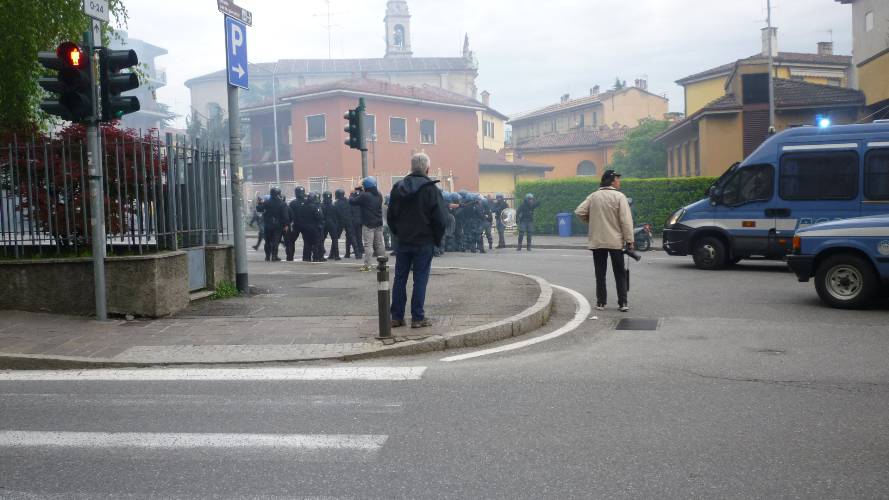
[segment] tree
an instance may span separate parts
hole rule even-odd
[[[619,77],[616,77],[615,83],[613,89],[614,90],[621,90],[625,88],[626,86],[626,81],[621,81]]]
[[[4,68],[0,75],[0,130],[29,130],[38,125],[47,125],[47,117],[38,107],[46,92],[36,83],[46,70],[37,62],[37,52],[42,51],[52,51],[60,42],[68,40],[81,43],[83,32],[88,29],[89,19],[82,12],[82,2],[69,0],[28,0],[4,2],[0,14],[0,68]],[[123,0],[109,0],[109,9],[115,25],[125,26],[128,15]],[[106,25],[103,31],[103,39],[106,43],[111,35],[111,25]]]
[[[669,127],[669,122],[661,120],[646,119],[641,121],[639,126],[629,131],[624,139],[617,147],[610,167],[627,177],[642,178],[649,178],[664,177],[666,173],[666,147],[662,144],[654,142],[654,138]]]

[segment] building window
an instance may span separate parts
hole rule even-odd
[[[396,47],[405,47],[405,28],[401,25],[397,25],[394,27],[393,40],[393,45]]]
[[[781,160],[780,183],[780,195],[783,200],[852,200],[858,195],[859,158],[856,152],[840,151],[827,152],[788,154],[784,155]]]
[[[292,125],[288,125],[287,131],[288,137],[288,145],[292,145],[293,144],[292,135]]]
[[[307,142],[325,141],[326,137],[326,115],[320,115],[306,116]]]
[[[420,140],[421,144],[436,144],[436,129],[434,120],[420,120]]]
[[[262,147],[265,149],[274,148],[274,127],[263,127],[261,132],[262,136]]]
[[[577,176],[596,176],[596,167],[594,163],[588,160],[583,160],[578,164],[577,169]]]
[[[686,176],[690,177],[692,175],[691,166],[690,143],[685,143],[684,148],[684,156],[685,164]]]
[[[390,141],[392,142],[407,143],[406,118],[390,117]]]
[[[592,125],[595,126],[598,124],[597,116],[597,112],[592,112]]]
[[[365,120],[366,132],[367,140],[375,143],[377,139],[376,134],[376,122],[375,115],[367,114]]]
[[[493,121],[483,120],[483,134],[485,137],[494,138],[494,124]]]
[[[865,14],[865,31],[868,32],[872,31],[874,27],[874,11],[870,11]]]
[[[693,142],[694,155],[695,167],[695,171],[697,176],[702,176],[702,168],[700,160],[700,145],[698,139]]]

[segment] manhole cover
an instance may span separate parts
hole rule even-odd
[[[658,319],[653,319],[625,318],[625,319],[620,320],[616,327],[616,330],[652,331],[657,330],[659,321]]]

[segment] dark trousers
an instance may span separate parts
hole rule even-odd
[[[266,259],[278,259],[278,254],[282,231],[282,226],[265,226],[265,243],[264,247]]]
[[[491,224],[490,223],[486,223],[484,227],[484,234],[487,240],[489,248],[493,248],[493,240],[492,235]]]
[[[306,227],[302,228],[303,244],[303,249],[302,260],[308,262],[312,261],[314,256],[317,252],[319,241],[322,235],[318,227]]]
[[[409,275],[413,271],[413,288],[411,298],[411,317],[413,321],[419,321],[425,319],[425,313],[424,308],[427,284],[429,279],[434,248],[431,244],[422,246],[399,244],[396,250],[395,277],[393,282],[392,299],[390,310],[392,320],[404,320],[407,297],[406,288]]]
[[[292,225],[290,229],[284,236],[285,250],[286,260],[291,262],[294,258],[295,250],[295,245],[297,240],[302,232],[301,228]],[[305,237],[303,234],[303,238],[305,241]]]
[[[502,223],[498,222],[496,227],[498,234],[498,248],[503,248],[506,246],[505,241],[505,227]]]
[[[527,236],[527,249],[530,250],[531,249],[533,230],[533,222],[526,221],[524,222],[518,222],[518,248],[521,249],[524,236]]]
[[[363,256],[365,251],[363,241],[362,224],[359,222],[353,224],[353,246],[356,257]]]
[[[339,248],[339,239],[342,233],[342,229],[334,225],[327,225],[325,229],[325,233],[324,237],[330,237],[331,241],[330,250],[328,254],[328,258],[333,259],[340,259]]]
[[[593,252],[596,282],[597,305],[607,305],[607,292],[606,283],[607,261],[610,254],[617,290],[619,306],[627,305],[627,293],[626,272],[624,256],[622,250],[596,249]]]

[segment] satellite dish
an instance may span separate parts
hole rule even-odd
[[[510,229],[516,227],[516,210],[511,208],[506,208],[501,213],[501,221],[505,227],[505,228]]]

